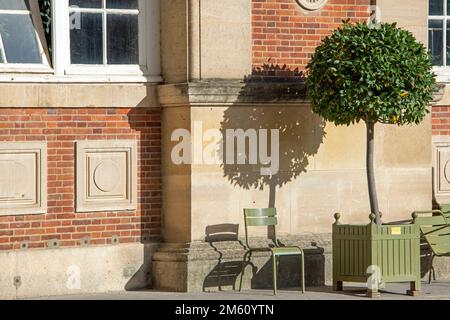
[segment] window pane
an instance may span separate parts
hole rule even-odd
[[[429,0],[429,15],[443,15],[443,0]]]
[[[0,9],[17,10],[29,10],[29,5],[28,0],[0,0]]]
[[[39,46],[31,16],[27,15],[4,14],[0,14],[0,33],[2,37],[4,49],[6,54],[6,59],[8,63],[42,63],[42,59],[40,53]]]
[[[103,48],[102,25],[102,14],[92,13],[80,13],[80,25],[70,30],[71,54],[71,64],[103,64]]]
[[[110,14],[107,18],[107,28],[108,32],[107,36],[108,42],[108,64],[139,64],[138,27],[138,15],[132,15]]]
[[[116,9],[138,9],[138,0],[106,0],[106,6],[107,8]]]
[[[443,65],[443,21],[437,20],[429,20],[429,47],[432,57],[434,65]]]
[[[450,21],[447,21],[446,33],[447,41],[446,47],[447,49],[446,65],[449,66],[450,66],[450,59],[449,55],[450,51]]]
[[[100,0],[70,0],[69,3],[70,6],[76,6],[82,8],[102,8],[102,1]]]

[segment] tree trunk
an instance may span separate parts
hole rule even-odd
[[[275,178],[271,178],[270,182],[269,183],[269,201],[268,208],[276,208],[276,182],[272,180]],[[268,238],[273,240],[274,242],[275,240],[275,227],[273,226],[269,226],[268,229]]]
[[[269,183],[269,201],[268,208],[276,208],[275,203],[276,205],[276,183],[273,182],[272,179],[271,180]]]
[[[374,135],[375,123],[366,123],[367,129],[367,151],[366,166],[368,185],[371,213],[376,214],[376,223],[381,226],[381,218],[378,205],[375,176],[374,167]]]

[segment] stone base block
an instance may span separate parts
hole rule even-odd
[[[438,281],[442,280],[446,281],[450,280],[450,257],[435,257],[433,262],[436,278]],[[426,253],[423,252],[421,259],[421,273],[422,277],[428,281],[429,273],[428,275],[429,269],[430,257],[431,259],[430,251],[426,251]]]
[[[129,290],[137,290],[151,287],[151,258],[158,245],[150,243],[146,244],[137,243],[106,246],[34,250],[9,251],[0,253],[0,300],[5,299],[33,298],[63,295],[73,295],[90,294]]]
[[[242,241],[225,241],[220,243],[208,242],[194,242],[187,244],[163,244],[153,257],[152,273],[153,289],[177,292],[194,292],[228,290],[239,290],[240,277],[243,264],[243,258],[246,251]],[[286,245],[297,245],[303,247],[305,251],[305,274],[307,286],[323,286],[325,282],[332,280],[326,275],[330,273],[327,269],[331,265],[323,248],[311,246],[306,247],[294,239],[280,241]],[[252,254],[251,260],[247,261],[244,275],[242,289],[272,289],[272,259],[269,252],[261,252]],[[278,283],[278,288],[300,288],[300,258],[295,256],[288,257],[281,257],[279,266]],[[254,247],[267,245],[258,239]]]

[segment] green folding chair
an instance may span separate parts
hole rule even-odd
[[[280,256],[286,256],[299,255],[301,260],[300,281],[301,279],[301,292],[305,294],[304,253],[301,247],[288,247],[280,246],[276,236],[277,212],[275,208],[270,208],[268,209],[244,209],[245,231],[247,251],[244,256],[242,266],[239,290],[241,292],[243,278],[246,266],[247,266],[247,257],[250,261],[252,252],[271,252],[273,263],[273,287],[274,295],[277,295],[277,273]],[[249,242],[249,235],[248,231],[249,227],[274,227],[274,247],[260,247],[256,248],[251,246]]]
[[[439,207],[439,209],[447,220],[450,220],[450,204],[446,203],[438,203]]]
[[[422,235],[428,244],[431,250],[431,256],[428,268],[429,272],[429,278],[428,283],[431,283],[432,279],[436,280],[435,268],[433,264],[435,257],[450,256],[450,226],[448,218],[441,210],[432,210],[430,211],[417,211],[413,213],[414,223],[418,224],[420,227]]]

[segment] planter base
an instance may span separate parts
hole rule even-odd
[[[410,290],[407,290],[406,293],[409,296],[417,297],[420,296],[421,291],[417,289],[416,282],[411,282],[410,285],[411,285]],[[333,291],[340,292],[344,291],[343,281],[339,281],[333,284]],[[377,298],[381,295],[379,291],[372,290],[368,289],[367,292],[366,296],[370,298]]]
[[[368,290],[366,296],[370,298],[379,298],[381,295],[379,291]]]
[[[344,282],[371,283],[373,289],[368,290],[367,296],[374,298],[380,295],[379,291],[380,287],[375,287],[376,284],[393,283],[409,283],[411,289],[407,291],[408,295],[417,296],[421,288],[420,263],[420,232],[416,224],[404,225],[385,225],[377,226],[374,215],[369,216],[371,221],[368,225],[343,225],[339,223],[340,215],[335,215],[336,222],[333,226],[333,290],[342,291]]]
[[[420,289],[417,287],[416,282],[411,282],[411,289],[407,291],[407,295],[415,297],[418,296],[420,296]]]
[[[420,291],[416,291],[408,290],[407,293],[408,296],[412,296],[415,297],[420,296]]]
[[[343,291],[343,282],[341,281],[337,281],[337,282],[333,284],[333,290],[336,291]]]

